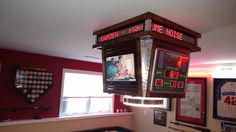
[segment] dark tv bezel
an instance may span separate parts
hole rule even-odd
[[[137,55],[137,51],[135,49],[131,50],[130,48],[130,50],[115,52],[111,54],[104,56],[103,65],[104,63],[104,92],[111,93],[121,94],[130,95],[137,95],[138,93],[138,70]],[[109,82],[106,78],[107,74],[106,75],[107,69],[106,70],[107,66],[106,68],[107,63],[106,59],[109,57],[117,56],[122,55],[127,55],[129,54],[133,54],[134,60],[134,65],[135,81],[129,81],[117,80],[113,81],[109,80]]]
[[[127,53],[129,54],[124,54],[112,56],[109,56],[105,58],[105,63],[106,61],[105,66],[105,73],[107,73],[107,67],[108,69],[107,65],[107,61],[108,63],[107,58],[115,57],[114,58],[121,56],[132,55],[133,59],[133,61],[134,65],[132,66],[134,69],[134,80],[127,80],[123,79],[125,80],[119,79],[110,80],[107,78],[107,74],[105,74],[106,81],[111,82],[122,82],[120,81],[124,82],[122,81],[127,82],[135,82],[137,79],[135,75],[136,75],[135,72],[135,60],[134,53]]]

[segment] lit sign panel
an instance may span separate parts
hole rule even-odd
[[[152,24],[152,31],[158,32],[159,33],[164,34],[168,36],[179,40],[183,40],[183,34],[174,30],[164,27],[161,25],[156,24]]]
[[[182,41],[190,43],[195,45],[196,43],[196,38],[193,37],[183,33],[170,28],[164,26],[159,24],[153,23],[151,25],[151,31],[168,36],[168,37],[176,39]],[[138,24],[137,24],[123,29],[111,32],[101,35],[100,34],[97,38],[97,41],[98,43],[107,41],[122,37],[124,36],[133,34],[139,32],[144,31],[145,26],[143,22]]]
[[[108,41],[114,39],[127,35],[136,33],[144,30],[144,23],[140,23],[142,24],[138,24],[124,29],[116,31],[109,33],[99,36],[98,35],[97,41],[100,42]]]
[[[164,26],[159,24],[153,23],[152,22],[151,30],[158,33],[163,34],[167,36],[178,40],[187,42],[193,44],[197,43],[195,42],[195,38],[182,33],[177,31]]]

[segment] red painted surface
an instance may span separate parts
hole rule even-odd
[[[114,100],[114,111],[115,113],[122,112],[126,112],[124,111],[130,112],[130,107],[123,104],[123,96],[121,95],[115,95]]]
[[[3,119],[19,120],[20,119],[30,119],[34,118],[37,114],[43,118],[48,117],[57,117],[59,114],[60,96],[61,92],[62,72],[63,68],[68,68],[72,69],[85,70],[100,72],[102,71],[102,64],[88,62],[69,59],[55,57],[43,55],[14,51],[10,50],[0,49],[0,61],[2,64],[0,75],[0,120]],[[32,104],[27,101],[18,90],[14,88],[15,69],[17,65],[31,67],[43,68],[47,69],[53,73],[53,87],[39,99],[36,103]],[[31,110],[27,109],[14,112],[5,111],[4,108],[21,107],[31,107],[33,106],[51,106],[51,109],[47,111],[39,110]]]

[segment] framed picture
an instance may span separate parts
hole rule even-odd
[[[222,122],[221,125],[221,132],[236,132],[236,124],[228,123]]]
[[[236,79],[225,79],[227,78],[222,79],[218,78],[214,78],[213,83],[214,87],[213,92],[213,118],[221,120],[230,121],[236,122]]]
[[[205,78],[188,78],[187,81],[186,89],[185,98],[177,98],[176,105],[176,120],[197,125],[204,126],[206,126],[206,87],[207,79]]]
[[[154,109],[154,124],[161,125],[162,126],[166,126],[166,123],[167,113],[168,112],[157,109]]]

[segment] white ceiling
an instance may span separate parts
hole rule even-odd
[[[93,49],[92,46],[95,42],[94,36],[91,34],[95,31],[147,12],[152,12],[198,32],[202,34],[202,38],[199,42],[199,46],[202,47],[203,52],[191,54],[191,64],[205,63],[226,60],[233,60],[236,55],[236,45],[234,47],[236,35],[229,27],[233,25],[233,29],[236,29],[236,0],[153,0],[0,0],[0,48],[4,48],[43,54],[48,55],[87,61],[97,62],[101,62],[101,52]],[[228,50],[223,50],[227,53],[218,54],[223,49],[219,44],[225,45],[223,41],[216,46],[214,40],[220,38],[220,40],[226,40],[231,39],[232,43],[225,46]],[[224,33],[220,34],[218,31],[225,30],[225,27],[233,33],[228,37]]]

